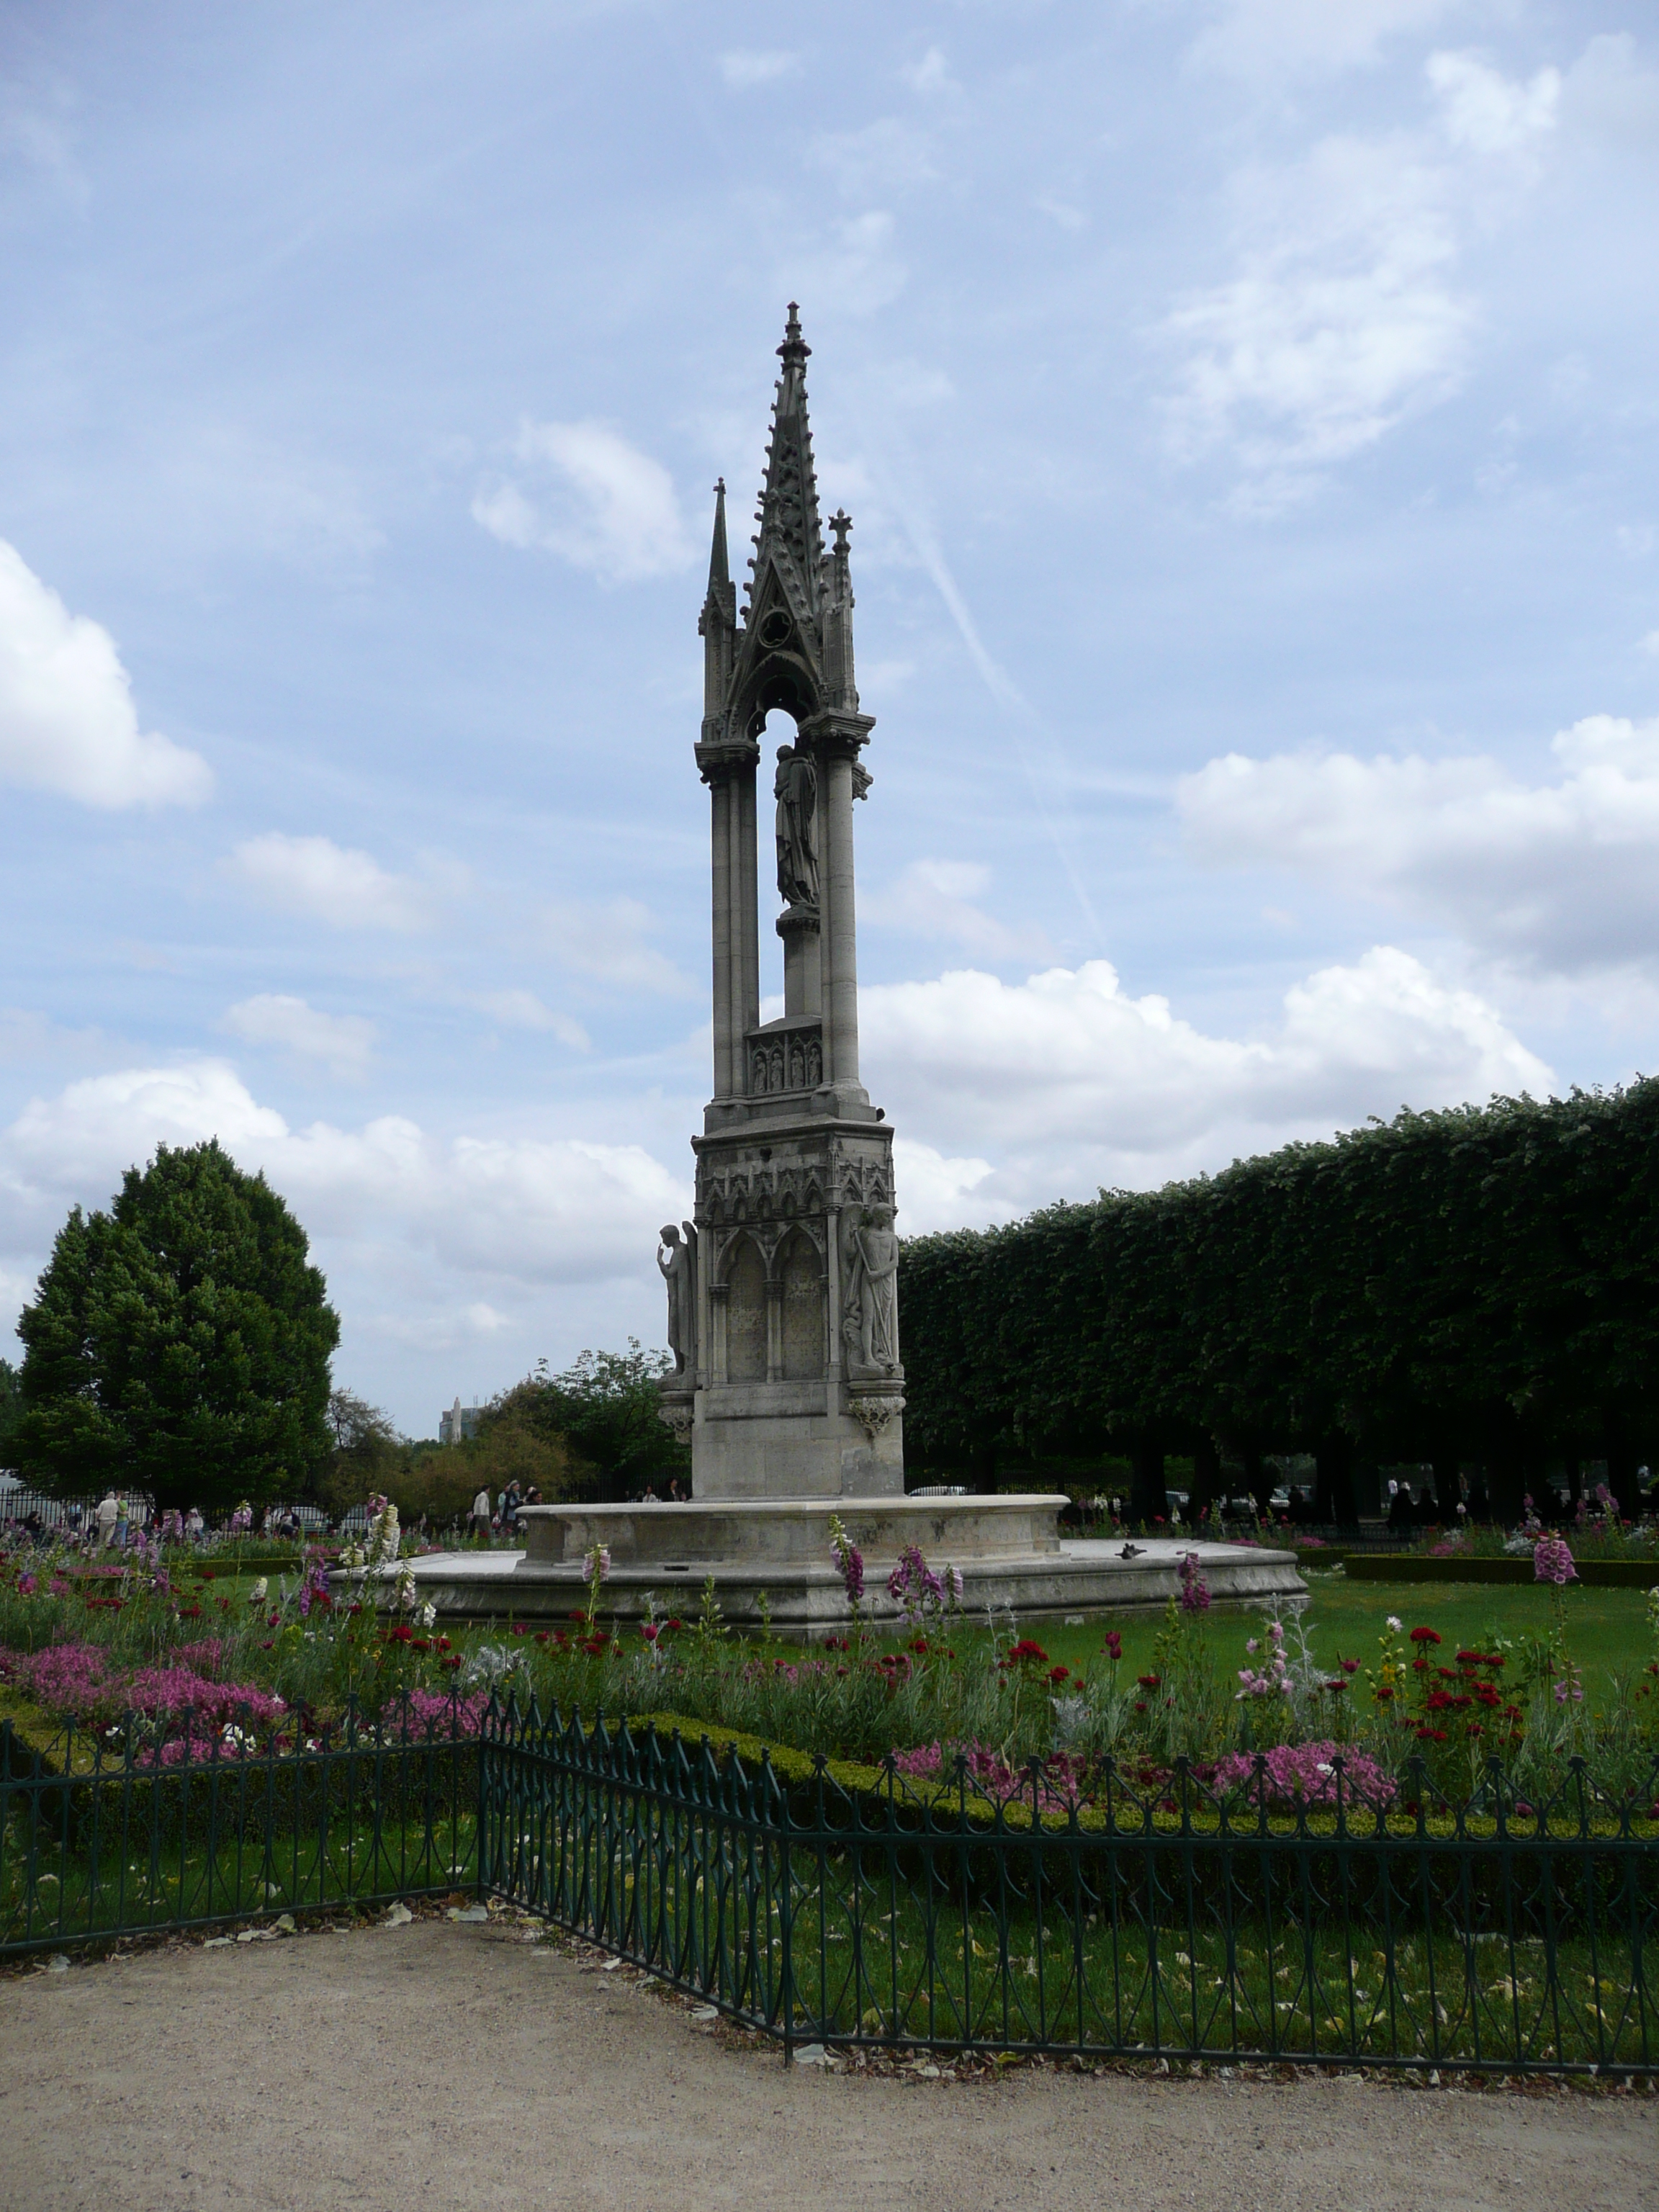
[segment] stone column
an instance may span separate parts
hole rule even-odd
[[[859,1066],[855,904],[853,847],[854,759],[850,751],[825,747],[819,783],[823,838],[820,864],[825,908],[822,960],[825,1041],[825,1080],[838,1086],[859,1085]]]
[[[744,1035],[759,1023],[758,896],[756,764],[752,757],[738,769],[735,780],[737,827],[735,841],[733,900],[735,969],[733,984],[735,1092],[742,1096],[749,1088]]]
[[[818,912],[805,905],[790,905],[775,925],[785,951],[785,1014],[788,1018],[819,1015],[822,1003]]]
[[[732,931],[732,823],[733,798],[732,780],[727,773],[709,775],[711,793],[714,1090],[715,1098],[728,1098],[741,1086],[734,1082],[732,970],[731,954]]]

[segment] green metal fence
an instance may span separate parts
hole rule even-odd
[[[1055,1805],[1036,1771],[1004,1802],[977,1796],[965,1772],[943,1790],[887,1774],[880,1788],[842,1787],[823,1761],[748,1762],[672,1735],[491,1708],[481,1734],[360,1719],[289,1745],[156,1756],[72,1732],[42,1755],[0,1727],[0,1956],[283,1912],[468,1890],[511,1899],[795,2047],[807,2041],[1213,2061],[1333,2062],[1502,2074],[1659,2074],[1659,1843],[1646,1814],[1659,1785],[1612,1802],[1577,1769],[1554,1802],[1520,1809],[1497,1778],[1466,1808],[1440,1802],[1419,1773],[1408,1781],[1409,1816],[1342,1802],[1326,1811],[1218,1802],[1185,1770],[1144,1791],[1112,1775],[1091,1808]]]
[[[478,1741],[460,1736],[452,1723],[380,1725],[351,1711],[342,1723],[288,1743],[250,1727],[198,1747],[190,1737],[156,1747],[132,1717],[109,1734],[70,1728],[47,1747],[27,1747],[9,1722],[0,1722],[0,1958],[125,1936],[477,1887]]]
[[[1409,1818],[1352,1805],[1285,1816],[1220,1804],[1183,1770],[1149,1795],[1111,1781],[1097,1815],[1046,1806],[1041,1775],[1002,1804],[975,1798],[964,1773],[952,1793],[918,1792],[892,1773],[878,1793],[839,1788],[821,1760],[804,1782],[657,1735],[497,1713],[485,1727],[483,1882],[784,2040],[1214,2060],[1334,2062],[1504,2073],[1659,2070],[1659,1845],[1577,1772],[1558,1802],[1520,1814],[1498,1784],[1468,1809],[1440,1804],[1419,1775]]]

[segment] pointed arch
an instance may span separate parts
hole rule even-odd
[[[735,1239],[726,1255],[724,1274],[726,1294],[726,1378],[729,1382],[764,1382],[768,1375],[768,1270],[759,1247],[751,1237],[744,1234]]]
[[[824,1271],[821,1256],[812,1240],[798,1227],[781,1244],[774,1267],[781,1287],[782,1374],[786,1380],[816,1381],[824,1374],[827,1349]]]

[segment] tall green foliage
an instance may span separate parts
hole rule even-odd
[[[130,1170],[109,1212],[72,1211],[18,1331],[25,1348],[13,1459],[44,1486],[76,1493],[112,1483],[149,1491],[161,1506],[220,1507],[305,1492],[330,1460],[329,1361],[339,1334],[320,1271],[308,1264],[306,1234],[263,1177],[245,1176],[215,1141],[185,1149],[161,1147],[146,1170]]]
[[[590,1471],[581,1486],[591,1485],[602,1499],[617,1501],[637,1495],[650,1485],[663,1495],[676,1477],[689,1490],[690,1454],[659,1419],[658,1380],[669,1368],[667,1354],[645,1352],[632,1337],[626,1352],[584,1351],[570,1369],[554,1376],[542,1361],[532,1374],[491,1404],[480,1442],[486,1442],[495,1425],[517,1421],[564,1447]]]
[[[1009,1228],[912,1240],[902,1249],[901,1297],[907,1376],[907,1440],[920,1456],[963,1466],[995,1453],[1102,1447],[1316,1453],[1329,1510],[1340,1516],[1354,1456],[1484,1464],[1498,1507],[1511,1512],[1550,1455],[1603,1457],[1626,1504],[1637,1455],[1659,1444],[1659,1080],[1640,1079],[1625,1090],[1399,1116],[1321,1144],[1304,1144],[1152,1194],[1104,1193],[1092,1204],[1054,1206]]]

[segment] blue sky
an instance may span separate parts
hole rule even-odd
[[[155,1143],[216,1134],[283,1190],[312,1233],[345,1325],[337,1373],[416,1432],[549,1358],[662,1331],[653,1232],[690,1208],[690,1135],[707,1093],[707,803],[693,768],[710,485],[726,477],[740,539],[759,476],[785,301],[801,301],[821,486],[853,514],[860,672],[876,785],[859,821],[865,1078],[898,1127],[901,1226],[916,1231],[1171,1176],[1397,1109],[1620,1079],[1659,1061],[1659,38],[1645,9],[1508,0],[1158,0],[910,8],[400,4],[225,9],[179,4],[9,9],[0,31],[0,749],[6,922],[0,993],[0,1300],[23,1302],[70,1202],[100,1203]]]

